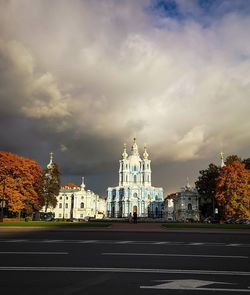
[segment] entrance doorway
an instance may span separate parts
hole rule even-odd
[[[137,206],[135,204],[133,207],[133,213],[136,212],[137,214]]]

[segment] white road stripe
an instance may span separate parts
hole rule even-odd
[[[129,244],[134,242],[132,241],[119,241],[114,243],[118,244]]]
[[[157,256],[176,257],[195,257],[214,258],[230,258],[243,259],[247,259],[250,257],[246,256],[230,256],[212,255],[199,255],[193,254],[195,255],[189,254],[174,254],[156,253],[118,253],[114,253],[110,252],[112,253],[102,253],[102,255],[121,256]]]
[[[173,245],[180,246],[199,246],[226,247],[224,246],[231,247],[250,247],[250,244],[230,243],[224,243],[202,242],[188,242],[166,241],[130,241],[124,240],[126,241],[102,240],[54,240],[46,239],[42,240],[16,239],[1,239],[0,243],[52,243],[50,244],[57,243],[78,244],[88,244],[92,243],[105,244],[123,244],[144,245],[158,245],[175,246]]]
[[[15,254],[28,255],[66,255],[70,253],[66,252],[13,252],[7,251],[3,252],[4,251],[0,252],[0,254],[13,254],[17,255]]]
[[[215,292],[219,291],[234,292],[250,292],[250,290],[246,289],[233,289],[217,288],[203,288],[205,287],[199,288],[201,287],[197,288],[186,288],[180,287],[176,290],[188,290],[205,291],[211,291]],[[158,289],[150,286],[149,286],[142,286],[139,288],[144,289]],[[173,289],[171,290],[175,290],[177,289]]]
[[[77,243],[84,244],[97,243],[100,241],[96,240],[80,240],[78,241],[77,242]]]
[[[146,273],[179,274],[187,274],[210,275],[217,275],[236,276],[234,275],[241,276],[250,276],[250,272],[238,271],[227,271],[205,270],[193,270],[171,269],[153,269],[131,268],[122,268],[88,267],[27,267],[5,266],[0,266],[0,271],[36,271],[59,272],[111,272],[118,273],[116,272],[125,273]]]
[[[57,243],[62,241],[60,240],[45,240],[42,242],[51,243]]]
[[[3,242],[19,243],[20,242],[26,242],[29,240],[25,239],[15,239],[11,240],[7,240],[6,242],[6,240]]]

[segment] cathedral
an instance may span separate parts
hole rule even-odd
[[[138,217],[145,217],[158,218],[162,217],[163,203],[163,188],[159,188],[151,186],[151,160],[149,160],[149,154],[145,145],[143,154],[141,158],[135,137],[132,147],[130,156],[127,152],[126,144],[124,144],[124,148],[120,162],[119,175],[119,185],[115,187],[108,187],[107,212],[108,217],[117,218],[128,217],[131,212],[132,215],[135,211]]]

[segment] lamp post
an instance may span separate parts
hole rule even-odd
[[[3,222],[4,213],[3,210],[4,206],[3,208],[4,202],[5,188],[5,177],[3,180],[3,188],[2,192],[1,205],[1,211],[0,222]]]

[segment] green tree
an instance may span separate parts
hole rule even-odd
[[[226,165],[230,165],[234,162],[236,161],[241,162],[241,158],[236,155],[229,155],[226,159],[225,163]]]
[[[246,158],[248,159],[245,159],[241,162],[245,164],[245,168],[249,170],[250,170],[250,158]]]
[[[221,171],[220,175],[217,180],[216,187],[216,199],[221,206],[224,218],[250,218],[250,171],[247,169],[245,169],[245,165],[239,161],[233,161],[232,164],[225,166]]]
[[[199,171],[200,175],[195,183],[197,189],[200,196],[200,209],[201,215],[205,217],[214,215],[214,209],[219,206],[218,205],[215,198],[216,188],[216,181],[220,173],[220,168],[215,165],[211,163],[207,169]]]
[[[49,207],[55,208],[57,204],[57,197],[59,193],[60,189],[60,176],[61,174],[58,165],[54,163],[48,165],[46,169],[44,169],[43,174],[44,183],[43,196],[43,206],[45,207],[45,211],[46,213]]]

